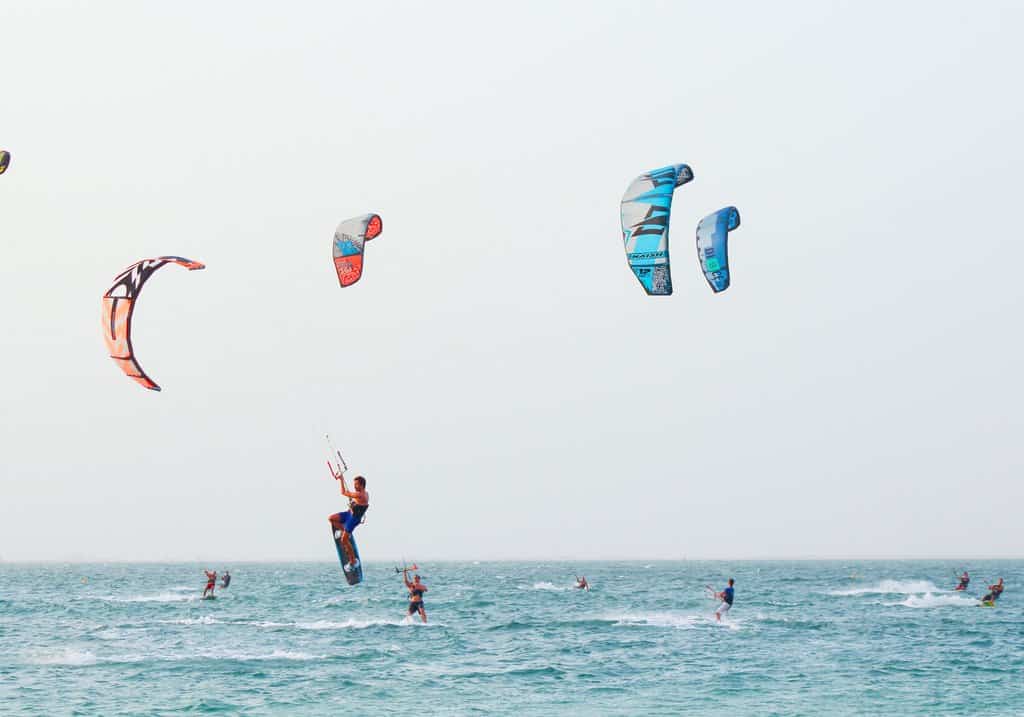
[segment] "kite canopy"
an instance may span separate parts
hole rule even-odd
[[[104,295],[102,301],[102,318],[104,339],[111,357],[124,373],[145,388],[160,391],[160,387],[146,375],[135,357],[131,339],[131,325],[134,308],[143,286],[152,274],[163,266],[172,263],[180,265],[190,270],[204,270],[205,264],[178,256],[163,256],[158,258],[141,260],[132,265],[116,277],[112,286]]]
[[[621,204],[621,222],[626,255],[630,267],[648,295],[672,295],[668,236],[672,200],[675,188],[693,180],[693,173],[689,166],[684,164],[677,164],[650,171],[634,179],[625,192]]]
[[[368,214],[342,221],[336,229],[333,242],[333,259],[341,287],[350,286],[360,279],[363,268],[363,255],[365,242],[379,236],[382,231],[382,220],[378,214]]]
[[[0,175],[2,175],[7,169],[10,163],[11,156],[9,152],[5,150],[0,150]]]
[[[704,275],[715,294],[726,290],[730,285],[727,241],[729,232],[740,226],[740,215],[735,207],[729,206],[710,214],[699,222],[696,232],[696,244],[698,256]]]

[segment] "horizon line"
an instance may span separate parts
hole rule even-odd
[[[875,556],[845,556],[837,557],[815,556],[797,557],[738,557],[716,558],[699,557],[661,558],[539,558],[535,557],[517,558],[436,558],[414,561],[418,563],[622,563],[626,564],[649,563],[728,562],[878,562],[889,561],[912,562],[976,562],[1024,560],[1024,556],[981,557],[951,556],[909,557]],[[261,559],[226,559],[204,560],[191,558],[151,559],[123,558],[106,559],[102,558],[74,558],[0,559],[0,565],[62,564],[81,565],[110,564],[209,564],[217,563],[246,564],[332,564],[338,561],[329,559],[287,558]],[[405,563],[402,558],[363,559],[365,565],[386,565]]]

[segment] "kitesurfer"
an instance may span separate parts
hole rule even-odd
[[[207,579],[207,583],[203,593],[203,598],[213,595],[215,588],[217,575],[216,571],[204,570]]]
[[[576,589],[584,589],[589,591],[589,585],[585,577],[586,576],[576,576],[576,580],[577,582],[575,586]]]
[[[959,584],[953,590],[960,591],[966,590],[970,582],[970,579],[967,571],[965,570],[959,579]]]
[[[413,581],[410,581],[408,575],[408,568],[403,568],[403,580],[409,592],[409,597],[408,616],[418,613],[420,615],[423,623],[427,623],[427,618],[424,606],[423,595],[428,589],[422,582],[419,574],[414,575]]]
[[[721,616],[730,610],[732,606],[734,598],[734,579],[730,578],[726,587],[720,592],[716,593],[716,597],[722,600],[722,602],[717,609],[715,613],[717,621],[721,622]]]
[[[329,516],[329,520],[335,531],[335,539],[347,542],[349,537],[362,520],[369,506],[369,497],[366,489],[366,479],[360,475],[353,479],[354,490],[349,491],[342,471],[334,475],[335,479],[340,481],[341,496],[349,498],[349,510]]]
[[[224,570],[222,577],[221,588],[226,588],[230,585],[231,578],[230,571]]]
[[[988,587],[989,592],[982,599],[982,603],[995,603],[1001,595],[1004,589],[1004,581],[1002,577],[1000,577],[997,583],[989,586]]]

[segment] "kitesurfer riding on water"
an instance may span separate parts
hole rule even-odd
[[[415,574],[411,583],[408,576],[408,568],[403,568],[403,580],[409,592],[409,597],[408,616],[417,613],[421,616],[423,623],[427,622],[423,599],[423,594],[429,589],[422,583],[419,575]]]
[[[970,579],[967,571],[964,571],[959,580],[959,584],[953,590],[960,591],[966,590],[970,582]]]
[[[217,575],[216,571],[204,570],[207,579],[207,583],[203,593],[203,597],[212,596],[215,588]]]
[[[577,579],[576,589],[584,589],[589,591],[589,585],[585,577],[586,576],[577,576],[576,581]]]
[[[982,598],[982,603],[990,603],[994,604],[998,600],[1004,589],[1004,582],[1001,576],[996,584],[988,586],[989,593]]]
[[[226,588],[230,585],[231,578],[230,571],[224,570],[222,577],[221,588]]]
[[[361,522],[369,506],[369,497],[366,489],[366,479],[360,475],[353,479],[354,490],[348,491],[343,472],[336,473],[332,472],[336,480],[340,480],[340,488],[342,496],[349,498],[349,510],[329,516],[329,520],[335,531],[335,538],[346,544],[353,531]]]
[[[717,609],[715,613],[717,621],[721,622],[721,616],[730,610],[734,599],[734,579],[730,578],[727,586],[715,596],[723,601]]]

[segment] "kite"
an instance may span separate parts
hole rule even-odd
[[[157,258],[141,260],[132,265],[116,277],[112,286],[104,295],[102,301],[102,318],[104,339],[111,357],[124,373],[145,388],[156,391],[162,390],[142,369],[135,356],[131,339],[131,325],[134,308],[143,286],[153,273],[165,265],[173,263],[191,270],[204,270],[205,264],[178,256],[163,256]]]
[[[728,233],[740,226],[740,215],[735,207],[729,206],[712,213],[701,220],[696,229],[696,244],[698,256],[704,275],[715,294],[726,290],[730,285],[727,244]]]
[[[693,180],[693,173],[689,166],[684,164],[677,164],[650,171],[634,179],[625,192],[621,204],[621,222],[626,255],[630,267],[648,295],[671,295],[672,291],[668,242],[668,234],[672,201],[675,188]]]
[[[7,169],[10,163],[11,156],[9,152],[5,150],[0,150],[0,175],[2,175]]]
[[[378,214],[368,214],[345,220],[340,223],[335,231],[333,243],[333,259],[341,287],[347,287],[358,281],[362,275],[364,246],[366,242],[380,235],[382,231],[382,220]]]

